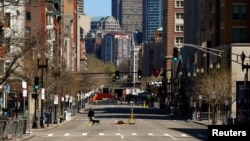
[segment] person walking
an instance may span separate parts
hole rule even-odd
[[[88,117],[89,117],[89,121],[90,123],[93,119],[94,115],[94,110],[91,108],[89,108]]]

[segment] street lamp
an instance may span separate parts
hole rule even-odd
[[[77,106],[78,104],[78,113],[80,113],[80,102],[81,94],[78,93],[77,96],[78,102]]]
[[[54,108],[55,112],[54,119],[54,124],[57,124],[57,110],[58,100],[57,89],[57,85],[56,83],[55,88],[54,103]],[[54,72],[53,73],[55,78],[59,77],[60,75],[60,69],[58,66],[58,70],[54,70]]]
[[[243,50],[241,56],[242,66],[242,70],[243,72],[245,68],[246,70],[244,82],[245,88],[246,102],[248,105],[246,105],[246,110],[245,108],[246,112],[245,117],[244,117],[247,123],[249,124],[249,119],[248,119],[249,117],[249,100],[250,102],[249,97],[250,99],[249,94],[249,88],[247,87],[250,87],[246,85],[248,85],[248,69],[250,68],[250,64],[249,66],[247,62],[246,65],[244,63],[246,56]]]
[[[193,85],[194,81],[194,80],[196,76],[196,72],[195,71],[191,70],[194,71],[192,73],[192,75],[189,71],[187,75],[190,81],[191,81],[190,85],[191,85],[190,91],[191,93],[191,97],[190,95],[191,99],[190,103],[191,101],[191,105],[192,107],[191,106],[192,110],[192,119],[195,120],[196,120],[196,103],[194,99],[193,98],[193,87],[194,83]]]
[[[61,98],[61,104],[62,102],[61,109],[61,113],[62,119],[65,119],[64,114],[64,103],[65,99],[63,95]]]
[[[215,84],[215,78],[212,79],[214,79],[213,82],[214,80],[213,85],[213,89],[211,97],[212,97],[213,103],[213,110],[212,108],[213,112],[212,110],[213,113],[212,124],[216,124],[217,122],[217,114],[216,110],[217,112],[216,103],[216,99]],[[210,75],[211,77],[211,72],[213,68],[213,64],[211,63],[209,66],[210,71]],[[216,70],[219,70],[220,69],[220,65],[221,64],[217,63],[216,68]]]
[[[44,75],[44,70],[45,68],[47,73],[48,63],[48,59],[46,55],[45,65],[44,62],[40,62],[40,57],[41,57],[39,53],[38,56],[37,63],[38,71],[40,68],[42,72],[41,75],[41,87],[44,88],[44,83],[43,79]],[[44,128],[43,119],[44,119],[43,114],[44,99],[42,97],[41,99],[41,109],[40,124],[41,128]]]
[[[225,114],[224,124],[227,124],[228,113],[228,109],[229,101],[230,100],[226,99],[224,101],[225,106],[224,113],[225,111],[224,116]]]
[[[197,114],[198,116],[197,115],[198,120],[201,120],[202,106],[202,95],[199,95],[198,99],[199,101],[197,102],[199,102],[198,106],[199,104],[199,109]],[[197,68],[196,73],[200,75],[199,76],[202,76],[204,72],[204,70],[202,67],[201,69]],[[202,77],[198,77],[200,78]]]

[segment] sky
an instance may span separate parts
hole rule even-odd
[[[84,0],[84,10],[85,14],[92,17],[99,16],[111,16],[111,0]]]

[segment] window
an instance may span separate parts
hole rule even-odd
[[[69,32],[69,26],[65,26],[65,32]]]
[[[31,33],[31,28],[30,27],[26,27],[26,32],[27,34]]]
[[[183,25],[176,25],[176,27],[175,31],[178,32],[183,32],[184,30],[184,29]]]
[[[80,28],[80,38],[83,39],[84,37],[84,30],[81,26]]]
[[[232,14],[233,18],[232,16],[233,20],[246,20],[247,17],[246,12],[247,12],[246,9],[246,5],[233,5],[233,16]]]
[[[26,20],[29,21],[31,20],[31,12],[26,12]]]
[[[176,0],[176,4],[175,7],[178,8],[184,8],[184,0]]]
[[[235,43],[246,43],[247,41],[247,29],[245,28],[233,28],[232,31],[232,42]]]
[[[10,13],[5,13],[6,20],[5,24],[6,22],[5,26],[7,27],[10,27]]]
[[[175,39],[175,43],[178,44],[183,44],[184,42],[183,37],[176,37]]]
[[[184,19],[184,14],[182,13],[176,13],[176,19]]]

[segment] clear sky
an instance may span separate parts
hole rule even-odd
[[[111,16],[111,0],[84,0],[84,10],[85,14],[92,17],[99,16]]]

